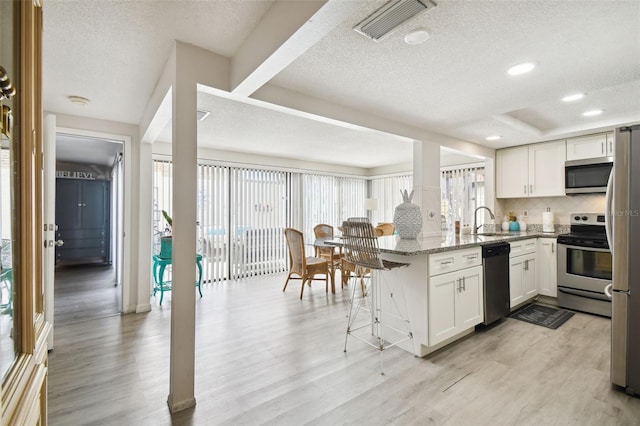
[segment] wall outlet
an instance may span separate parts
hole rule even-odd
[[[435,211],[431,210],[428,210],[427,214],[427,218],[430,222],[431,221],[435,220],[436,215]]]
[[[527,218],[528,216],[528,210],[524,209],[526,210],[523,210],[522,215],[523,218]]]

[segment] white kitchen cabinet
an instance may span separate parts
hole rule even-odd
[[[428,295],[429,346],[433,346],[464,331],[469,329],[482,322],[484,317],[483,302],[483,289],[482,266],[468,268],[435,276],[429,278]]]
[[[536,262],[537,266],[537,288],[539,294],[552,297],[557,297],[557,240],[554,238],[539,238],[538,241],[537,254],[537,258]]]
[[[528,147],[524,146],[505,149],[501,149],[496,152],[496,194],[497,198],[522,198],[528,196]]]
[[[564,170],[566,155],[566,148],[565,141],[556,141],[498,150],[496,154],[496,198],[514,198],[560,196],[565,196],[564,181]]]
[[[614,148],[613,133],[600,133],[602,134],[591,135],[583,137],[568,139],[566,143],[567,153],[567,161],[587,159],[609,156],[612,156]]]
[[[608,133],[606,134],[607,148],[607,156],[613,156],[615,151],[615,144],[614,133]]]
[[[565,196],[564,174],[565,160],[565,141],[547,142],[529,146],[528,159],[528,169],[529,197]]]
[[[531,299],[537,295],[536,275],[537,241],[536,239],[518,241],[511,243],[512,250],[511,250],[509,263],[510,295],[510,307],[513,308]]]

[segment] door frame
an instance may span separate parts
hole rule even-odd
[[[135,303],[132,303],[132,285],[131,272],[132,268],[131,261],[131,238],[125,239],[125,237],[133,235],[131,229],[132,218],[131,205],[131,190],[127,188],[132,184],[132,157],[131,136],[65,127],[56,125],[55,134],[65,134],[75,136],[119,142],[123,143],[123,153],[122,162],[123,172],[122,181],[117,184],[123,189],[119,197],[122,201],[119,212],[122,216],[122,227],[118,230],[118,235],[112,235],[112,242],[120,246],[121,250],[113,246],[115,255],[113,261],[116,267],[116,277],[121,288],[121,304],[120,309],[121,313],[135,312]],[[52,279],[45,290],[45,294],[50,295],[48,307],[50,311],[48,315],[53,325],[53,301],[53,281]],[[112,220],[118,222],[118,216],[112,218]],[[119,200],[112,200],[114,204]],[[49,348],[54,347],[50,344]]]

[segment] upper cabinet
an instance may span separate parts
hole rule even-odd
[[[566,141],[566,156],[567,161],[578,160],[602,157],[613,156],[614,146],[613,133],[602,133],[588,136],[570,139]]]
[[[564,140],[498,150],[496,154],[496,198],[503,198],[565,196],[564,179],[564,168],[566,157],[566,146]]]

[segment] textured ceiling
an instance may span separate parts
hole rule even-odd
[[[494,148],[553,139],[608,129],[640,119],[640,1],[601,1],[583,0],[473,1],[439,0],[436,7],[404,25],[377,44],[350,29],[386,1],[355,1],[340,23],[281,69],[269,83],[299,95],[321,99],[338,110],[344,107],[409,126]],[[274,2],[233,0],[225,1],[126,1],[94,0],[74,1],[44,0],[44,104],[47,111],[137,124],[176,39],[233,58],[273,9]],[[221,149],[320,161],[323,151],[336,153],[325,160],[338,163],[344,158],[357,158],[362,168],[411,160],[411,150],[393,136],[315,122],[258,107],[200,95],[200,107],[218,112],[199,125],[200,144]],[[425,44],[410,46],[403,42],[404,33],[416,27],[427,27],[432,35]],[[538,67],[529,74],[511,78],[504,73],[509,66],[524,61],[535,61]],[[578,91],[588,93],[582,101],[570,104],[560,102],[561,96]],[[84,108],[67,102],[67,95],[81,95],[93,101]],[[605,110],[600,117],[585,118],[580,113],[597,107]],[[290,22],[285,1],[280,16],[283,23]],[[487,142],[484,138],[495,133],[503,136],[499,142]]]
[[[110,167],[114,165],[115,159],[118,154],[123,152],[123,146],[122,142],[99,139],[62,134],[56,135],[56,159],[63,162],[92,164],[106,166]]]

